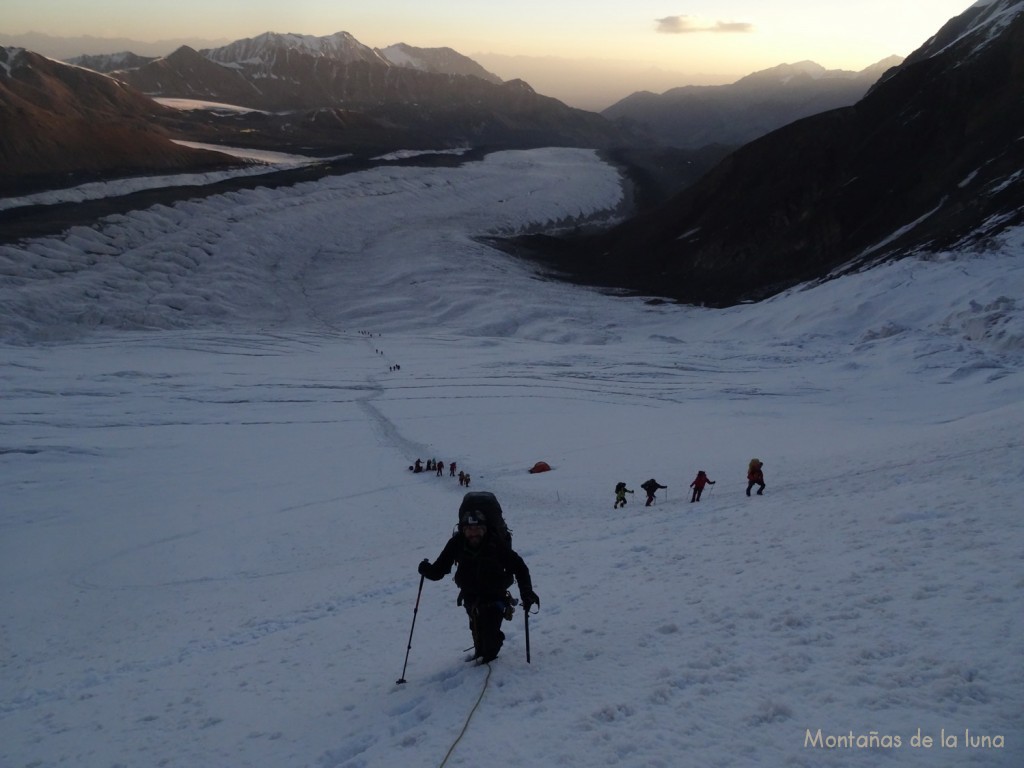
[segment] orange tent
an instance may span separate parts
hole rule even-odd
[[[529,469],[529,473],[533,474],[537,473],[546,472],[552,470],[549,464],[543,461],[539,461],[534,464],[532,468]]]

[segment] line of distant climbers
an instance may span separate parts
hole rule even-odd
[[[765,488],[763,469],[763,463],[760,459],[754,458],[748,464],[746,495],[750,497],[753,486],[758,486],[757,495],[762,495]],[[690,503],[700,501],[704,488],[708,485],[715,485],[715,481],[711,480],[704,470],[700,470],[689,486],[692,490]],[[640,485],[647,495],[645,506],[651,506],[655,501],[656,490],[665,489],[669,486],[659,484],[655,479],[651,478]],[[620,482],[615,485],[615,501],[613,508],[624,507],[627,503],[626,494],[634,494],[633,490],[627,488],[626,483]]]
[[[445,466],[444,462],[434,459],[427,459],[425,466],[421,459],[417,458],[414,463],[408,468],[415,473],[429,472],[433,472],[439,477],[444,476]],[[458,477],[460,486],[469,487],[471,478],[469,474],[459,470]],[[456,477],[457,462],[452,461],[449,465],[449,477]]]

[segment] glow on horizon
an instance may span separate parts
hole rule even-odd
[[[582,0],[526,0],[513,4],[485,3],[473,0],[379,0],[373,3],[339,2],[335,0],[182,0],[164,5],[125,0],[5,0],[0,33],[38,32],[56,36],[120,37],[149,42],[179,38],[236,40],[269,31],[327,35],[344,30],[366,45],[381,47],[401,42],[420,47],[449,47],[469,57],[475,54],[613,60],[683,72],[721,73],[722,77],[739,76],[781,63],[810,59],[828,68],[861,69],[889,55],[907,56],[939,29],[941,25],[973,4],[973,0],[870,0],[853,3],[830,0],[656,0],[604,5]]]

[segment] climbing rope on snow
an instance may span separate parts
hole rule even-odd
[[[463,726],[459,734],[450,747],[444,758],[438,768],[444,768],[454,751],[466,732],[472,719],[472,718],[480,704],[488,686],[492,670],[490,664],[488,664],[488,670],[479,696],[469,713]]]

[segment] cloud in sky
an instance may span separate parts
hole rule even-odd
[[[664,34],[713,33],[745,33],[752,32],[754,28],[753,24],[742,22],[706,21],[685,15],[678,15],[656,19],[657,31]]]

